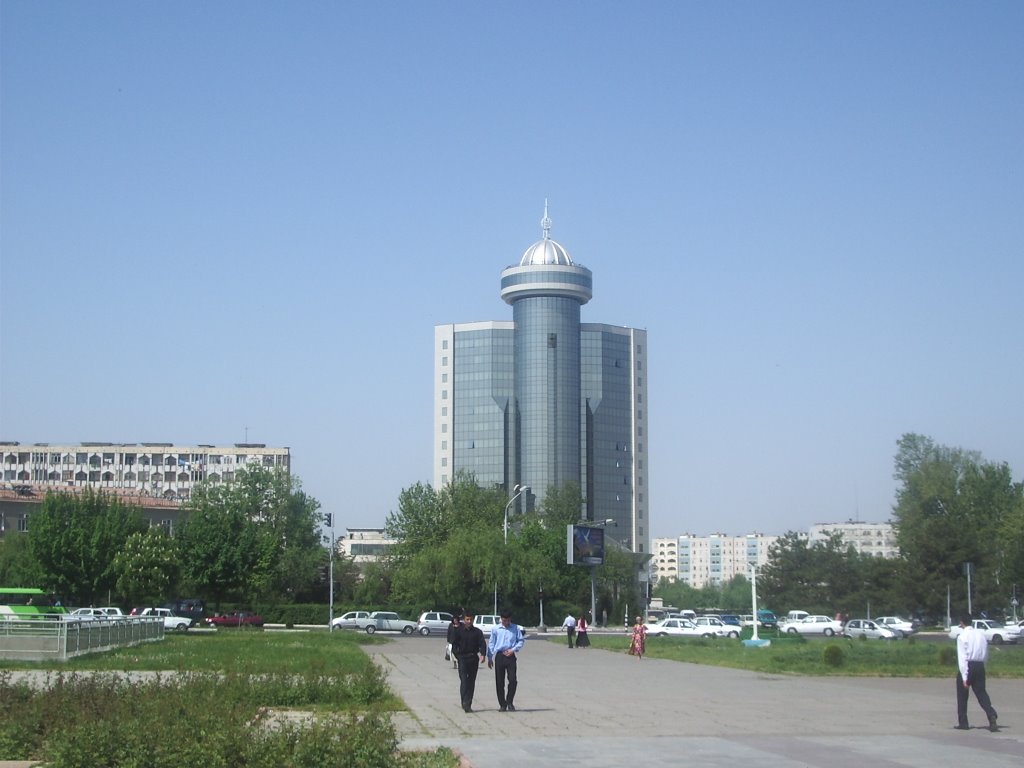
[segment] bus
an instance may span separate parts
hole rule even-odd
[[[66,612],[59,600],[55,600],[45,591],[37,588],[15,587],[0,587],[0,620],[11,620],[36,617],[54,614],[62,614]]]

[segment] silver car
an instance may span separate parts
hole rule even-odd
[[[850,638],[855,638],[862,637],[870,639],[895,639],[901,637],[900,633],[888,627],[867,619],[853,619],[846,622],[843,629],[843,635]]]
[[[451,625],[453,616],[450,613],[438,611],[429,611],[421,614],[416,623],[420,634],[426,636],[433,633],[440,634],[446,634],[449,626]]]
[[[402,634],[411,635],[417,628],[417,623],[409,620],[401,619],[397,613],[382,611],[378,611],[370,614],[369,622],[365,625],[365,630],[368,634],[372,634],[378,631],[393,632],[401,632]]]

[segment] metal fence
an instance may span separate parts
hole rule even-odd
[[[0,658],[7,660],[36,661],[62,661],[76,656],[163,639],[165,632],[163,617],[123,617],[107,619],[74,619],[66,617],[53,616],[0,621]]]

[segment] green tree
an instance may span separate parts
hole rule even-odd
[[[839,533],[830,534],[825,541],[809,544],[803,536],[794,532],[788,532],[773,544],[769,551],[769,561],[761,570],[758,577],[759,604],[780,611],[800,608],[810,612],[829,615],[840,611],[847,613],[864,604],[866,586],[864,562],[870,559],[860,555],[853,547],[845,543]]]
[[[87,488],[80,494],[48,493],[39,510],[33,513],[28,533],[31,552],[46,575],[46,588],[72,602],[88,603],[107,602],[116,587],[117,576],[113,554],[121,551],[132,534],[147,529],[140,508],[126,504],[118,498]]]
[[[179,557],[177,540],[168,535],[162,527],[154,526],[144,533],[138,532],[131,534],[126,541],[124,547],[114,556],[114,568],[117,575],[117,589],[129,605],[161,602],[171,596],[179,575]]]
[[[1008,465],[985,462],[978,452],[943,446],[924,436],[910,433],[901,436],[895,458],[895,478],[901,483],[893,516],[904,566],[902,587],[920,609],[933,613],[945,613],[947,588],[963,606],[967,605],[965,563],[972,564],[973,606],[977,609],[1002,610],[1009,599],[1013,582],[1020,580],[1021,537],[1013,534],[1021,530],[1022,484],[1013,482]]]
[[[45,573],[32,553],[28,536],[22,533],[10,532],[0,538],[0,584],[8,586],[37,587],[47,583]]]
[[[319,503],[301,491],[298,479],[279,469],[254,466],[240,471],[231,485],[199,484],[187,505],[188,516],[178,533],[182,545],[184,578],[200,592],[211,596],[217,604],[229,597],[295,599],[300,596],[320,592],[318,585],[320,569],[328,560],[319,529],[323,517],[318,513]]]

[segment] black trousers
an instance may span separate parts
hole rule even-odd
[[[967,708],[970,690],[973,690],[979,704],[986,714],[990,721],[998,716],[992,705],[986,687],[985,667],[983,662],[968,662],[969,687],[964,686],[962,675],[958,671],[956,679],[957,687],[957,704],[958,726],[968,726]]]
[[[494,657],[494,665],[497,696],[499,707],[504,708],[514,703],[514,699],[517,688],[517,659],[515,654],[507,656],[499,654]],[[506,693],[505,680],[506,676],[508,684]]]
[[[475,684],[479,666],[479,657],[474,654],[470,655],[458,655],[458,669],[460,681],[460,688],[461,702],[464,709],[471,707],[475,691]]]
[[[566,627],[566,631],[568,642],[568,647],[573,649],[573,643],[576,632],[575,627]]]

